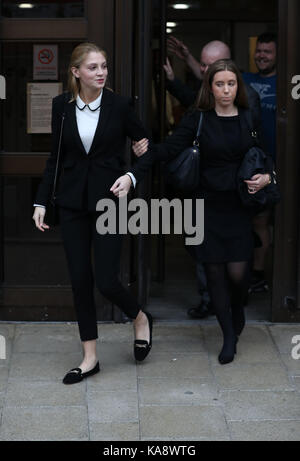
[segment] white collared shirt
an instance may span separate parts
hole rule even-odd
[[[103,91],[102,91],[98,98],[87,105],[83,102],[79,95],[77,96],[76,101],[76,117],[79,134],[83,145],[87,154],[89,153],[95,134],[99,119],[100,114],[102,97]]]

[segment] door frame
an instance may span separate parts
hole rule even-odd
[[[300,102],[292,99],[292,76],[299,74],[300,66],[300,58],[298,47],[300,36],[298,21],[300,14],[300,5],[298,0],[278,0],[279,23],[278,66],[278,101],[277,134],[278,157],[277,166],[282,197],[281,202],[276,208],[274,246],[273,286],[272,297],[272,322],[300,322],[300,260],[299,209],[299,172],[300,162],[299,155],[300,145],[298,137],[300,122]]]

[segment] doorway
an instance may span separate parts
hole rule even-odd
[[[203,46],[213,40],[223,41],[230,46],[232,57],[243,72],[253,71],[252,47],[253,39],[265,31],[277,33],[278,25],[278,0],[272,0],[262,3],[258,1],[244,1],[243,3],[232,0],[223,6],[217,1],[191,1],[181,3],[169,0],[165,3],[165,14],[160,10],[160,25],[164,17],[166,26],[160,33],[165,35],[165,41],[172,35],[185,45],[196,60],[200,61],[200,53]],[[187,321],[191,318],[187,314],[188,309],[198,306],[201,300],[198,288],[196,264],[184,247],[184,240],[182,236],[171,235],[152,238],[152,280],[149,301],[149,308],[159,320],[174,320]],[[169,132],[173,131],[187,108],[169,91],[165,96],[161,89],[165,90],[167,85],[167,77],[162,69],[166,57],[160,47],[158,60],[154,49],[153,58],[154,74],[157,86],[156,90],[159,112],[164,118],[158,116],[154,129],[154,137],[161,139]],[[270,321],[272,316],[273,264],[275,215],[270,220],[269,230],[272,239],[265,262],[265,276],[267,283],[261,291],[249,294],[246,310],[248,319],[258,321]],[[175,76],[190,88],[196,91],[199,87],[199,82],[184,57],[169,53],[167,54]],[[178,191],[173,190],[164,183],[162,172],[158,167],[156,182],[153,187],[154,196],[178,197]],[[157,44],[161,47],[163,38],[154,37]],[[156,30],[160,29],[158,21]]]

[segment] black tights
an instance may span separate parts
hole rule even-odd
[[[206,263],[205,266],[206,271],[208,288],[212,303],[216,313],[217,319],[222,329],[224,340],[224,345],[221,354],[221,358],[225,356],[227,357],[231,356],[235,348],[237,336],[240,335],[245,325],[244,305],[248,289],[249,273],[249,262],[245,262],[214,263]]]

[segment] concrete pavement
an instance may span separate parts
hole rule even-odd
[[[222,345],[220,330],[215,322],[154,322],[153,349],[144,363],[136,364],[133,359],[133,333],[131,324],[99,324],[99,336],[98,349],[101,369],[100,373],[76,385],[64,386],[60,380],[69,369],[79,365],[81,357],[81,347],[76,324],[20,324],[0,323],[0,333],[6,340],[6,360],[0,360],[0,440],[5,441],[31,440],[124,441],[150,440],[195,441],[281,440],[290,441],[300,440],[300,360],[292,357],[292,348],[296,357],[300,356],[300,348],[292,344],[292,338],[300,335],[300,325],[284,325],[252,322],[247,325],[238,344],[238,353],[233,363],[223,366],[218,363],[217,357]]]

